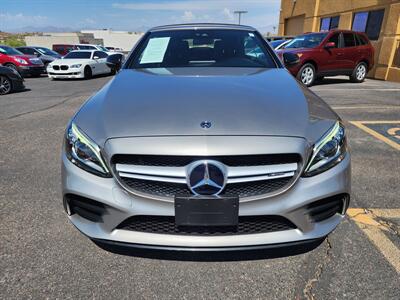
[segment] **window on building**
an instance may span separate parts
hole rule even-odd
[[[380,10],[365,12],[361,12],[355,13],[353,20],[353,24],[352,28],[354,31],[365,32],[370,40],[375,40],[379,39],[379,36],[381,28],[384,15],[384,9]]]
[[[327,31],[332,29],[336,29],[340,26],[339,25],[340,16],[336,16],[332,17],[322,18],[321,21],[320,30],[323,31]]]

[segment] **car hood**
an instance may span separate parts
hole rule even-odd
[[[86,63],[91,60],[89,59],[57,59],[50,63],[50,65],[56,64],[55,65],[59,64],[66,65],[71,66],[69,65],[78,64]]]
[[[302,137],[312,140],[320,137],[339,117],[319,98],[309,90],[303,87],[284,69],[224,68],[178,68],[174,69],[154,69],[150,71],[124,69],[84,105],[76,115],[74,121],[80,128],[100,145],[110,138],[148,136],[217,135],[257,135]],[[210,129],[204,129],[199,125],[204,121],[212,122]]]

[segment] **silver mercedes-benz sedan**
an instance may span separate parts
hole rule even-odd
[[[64,207],[70,220],[80,231],[98,244],[156,249],[205,251],[257,249],[304,245],[323,240],[343,219],[350,200],[350,156],[346,144],[346,131],[340,119],[325,102],[294,79],[283,66],[298,63],[298,56],[288,53],[281,62],[261,35],[252,27],[220,24],[188,24],[157,27],[147,32],[135,47],[117,75],[83,105],[68,124],[62,155],[62,190]],[[119,68],[117,61],[110,56],[108,66]]]

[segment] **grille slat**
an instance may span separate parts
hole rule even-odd
[[[294,163],[298,163],[301,157],[297,154],[279,154],[257,155],[244,155],[222,156],[185,156],[163,155],[134,155],[118,154],[113,156],[112,161],[113,164],[119,163],[124,164],[151,166],[178,167],[183,167],[195,161],[207,159],[210,160],[216,160],[228,166],[255,166],[279,164]]]
[[[150,233],[162,234],[189,235],[217,236],[220,235],[231,235],[250,234],[265,233],[296,229],[295,225],[285,218],[278,216],[240,216],[238,226],[236,227],[226,227],[190,226],[180,227],[176,226],[174,216],[135,216],[126,220],[117,227],[117,229]]]
[[[221,194],[222,195],[233,195],[241,197],[248,197],[266,194],[273,192],[287,185],[291,181],[292,177],[285,177],[287,178],[282,178],[260,181],[247,182],[241,183],[229,184]],[[168,197],[173,197],[176,195],[190,195],[191,193],[187,185],[183,184],[136,179],[132,178],[124,177],[120,179],[128,186],[134,190],[144,193],[149,194]]]

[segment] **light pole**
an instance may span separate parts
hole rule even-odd
[[[234,11],[235,14],[238,14],[238,23],[240,26],[241,22],[241,15],[249,12],[247,11],[242,10],[240,11]]]

